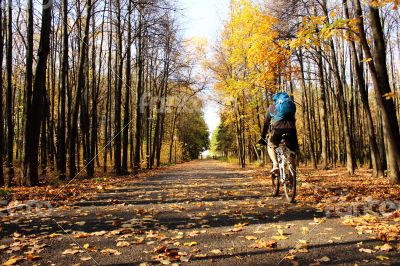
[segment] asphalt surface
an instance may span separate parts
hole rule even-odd
[[[282,198],[270,198],[270,180],[251,177],[251,171],[247,173],[217,161],[196,161],[174,167],[148,178],[116,184],[103,192],[90,195],[83,201],[40,212],[26,213],[22,211],[3,221],[0,232],[0,262],[4,263],[14,256],[21,259],[16,265],[157,265],[165,264],[180,265],[320,265],[400,265],[399,252],[380,252],[373,248],[384,244],[370,235],[359,235],[354,228],[342,225],[339,218],[327,218],[323,211],[300,203],[289,204]],[[363,252],[359,249],[372,250],[372,253]],[[381,261],[378,256],[387,257]]]

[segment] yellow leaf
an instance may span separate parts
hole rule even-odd
[[[92,259],[91,257],[87,256],[83,257],[81,257],[80,260],[83,261],[88,261]]]
[[[372,61],[372,58],[368,58],[361,60],[362,63],[364,63]]]
[[[257,240],[256,243],[249,246],[251,248],[255,248],[260,249],[264,248],[269,249],[275,248],[277,246],[277,242],[273,241],[269,241],[267,242],[263,240]]]
[[[61,234],[53,233],[49,235],[49,238],[54,238],[60,236],[61,236]]]
[[[80,252],[79,251],[78,249],[67,249],[63,251],[62,254],[63,255],[73,255]]]
[[[218,249],[214,249],[214,250],[209,251],[214,254],[221,254],[222,252],[222,251]]]
[[[288,239],[288,237],[281,235],[279,236],[273,236],[272,238],[276,240],[284,240]]]
[[[390,92],[383,95],[383,96],[386,100],[390,100],[390,99],[395,97],[395,92]]]
[[[101,250],[101,253],[108,255],[121,255],[121,252],[118,251],[113,249],[105,249]]]
[[[188,242],[183,244],[185,245],[183,246],[187,246],[190,247],[198,245],[198,243],[196,242]]]
[[[360,252],[369,253],[370,254],[376,252],[370,249],[360,248],[359,250]]]
[[[5,266],[14,265],[23,260],[23,258],[21,257],[12,257],[1,265]]]
[[[385,244],[382,246],[376,246],[375,249],[380,249],[378,250],[389,252],[387,251],[392,251],[394,248],[390,245],[386,243],[387,244]]]
[[[284,257],[284,259],[293,260],[294,260],[297,258],[293,255],[288,255]]]
[[[160,263],[164,265],[168,265],[171,264],[171,261],[164,259],[165,260],[161,260]]]
[[[391,258],[381,255],[377,256],[376,258],[382,261],[384,260],[388,260]]]
[[[130,243],[126,241],[122,241],[117,243],[117,247],[126,247],[130,246]]]
[[[321,258],[316,260],[316,261],[321,262],[328,262],[332,260],[329,258],[330,257],[325,256]]]

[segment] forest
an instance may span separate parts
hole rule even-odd
[[[330,169],[343,166],[351,176],[356,170],[365,167],[371,169],[374,177],[386,176],[394,183],[400,183],[400,146],[399,142],[400,94],[399,90],[400,72],[400,15],[397,1],[361,1],[357,0],[329,1],[299,1],[295,0],[281,1],[265,1],[233,0],[230,6],[230,13],[217,43],[213,48],[213,56],[205,63],[216,81],[215,91],[219,96],[222,108],[221,115],[222,122],[212,137],[211,148],[215,156],[236,158],[242,168],[253,162],[267,163],[266,149],[257,145],[264,122],[266,111],[274,92],[285,91],[294,97],[297,107],[297,128],[300,147],[297,158],[300,163],[310,165],[315,169]]]
[[[41,3],[34,1],[2,0],[0,16],[1,43],[0,48],[1,75],[0,108],[0,158],[2,162],[0,170],[0,185],[15,185],[34,186],[39,184],[41,176],[55,176],[61,180],[71,180],[80,175],[88,177],[104,174],[124,175],[173,163],[196,159],[209,146],[208,131],[202,110],[203,103],[199,95],[204,89],[205,81],[195,77],[196,54],[194,46],[182,39],[177,18],[179,9],[170,1],[91,0],[85,1],[59,1],[45,0]]]
[[[399,0],[36,0],[0,0],[0,264],[4,266],[17,265],[67,265],[82,266],[105,265],[173,265],[248,265],[253,266],[278,265],[400,265],[400,21]],[[299,145],[295,154],[286,143],[275,149],[265,147],[263,125],[273,111],[268,111],[277,92],[282,92],[296,111],[296,118],[285,121],[296,127]],[[217,31],[213,40],[208,26]],[[268,153],[277,156],[271,165]]]

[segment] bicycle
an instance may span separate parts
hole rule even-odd
[[[278,173],[272,173],[272,182],[273,196],[277,197],[279,194],[280,184],[283,184],[285,193],[286,199],[289,203],[294,203],[296,194],[296,173],[295,152],[291,151],[287,146],[286,143],[289,136],[287,133],[282,136],[282,141],[278,148],[275,149],[277,155],[278,161],[278,166],[279,170]]]

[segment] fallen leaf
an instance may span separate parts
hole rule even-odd
[[[277,236],[272,236],[273,239],[278,240],[284,240],[288,239],[288,237],[281,235]]]
[[[160,260],[160,263],[164,265],[168,265],[171,264],[171,261],[164,259],[165,260]]]
[[[178,259],[182,262],[189,262],[190,258],[189,260],[189,257],[185,256],[182,256]]]
[[[394,249],[392,246],[386,243],[387,244],[385,244],[382,246],[376,246],[375,249],[379,249],[381,251],[390,252],[388,251],[393,251]]]
[[[186,246],[190,247],[198,245],[198,243],[196,242],[188,242],[184,243],[184,246]]]
[[[321,262],[328,262],[332,260],[329,258],[330,257],[325,256],[321,258],[316,260],[316,261]]]
[[[12,257],[1,265],[5,266],[14,265],[23,260],[24,260],[23,257]]]
[[[104,249],[100,251],[102,252],[101,253],[108,255],[121,255],[121,252],[117,251],[119,250],[109,249]]]
[[[130,246],[130,243],[126,241],[120,241],[122,242],[117,242],[117,245],[115,246],[120,247],[126,247]]]
[[[388,260],[391,258],[381,255],[380,255],[376,257],[377,259],[383,261],[384,260]]]
[[[96,236],[103,236],[108,233],[106,232],[108,231],[98,231],[100,232],[95,232],[91,233],[91,235]]]
[[[216,254],[221,254],[222,252],[222,251],[218,249],[214,249],[210,251],[211,253]]]
[[[369,253],[370,254],[376,252],[370,249],[360,248],[359,250],[360,252]]]
[[[304,235],[305,234],[309,233],[309,228],[307,227],[302,227],[302,231]]]
[[[249,246],[251,248],[255,248],[260,249],[264,248],[269,249],[275,248],[277,246],[277,242],[275,241],[269,241],[267,242],[263,240],[257,240],[256,243]]]
[[[248,240],[257,240],[258,238],[259,237],[251,236],[246,236],[245,238]]]
[[[76,255],[74,254],[79,253],[79,250],[78,249],[67,249],[63,251],[62,254],[63,255]]]
[[[294,260],[297,258],[293,255],[288,255],[284,257],[284,259],[293,260]]]
[[[36,261],[41,259],[41,257],[33,254],[28,254],[26,258],[27,260],[32,261]]]

